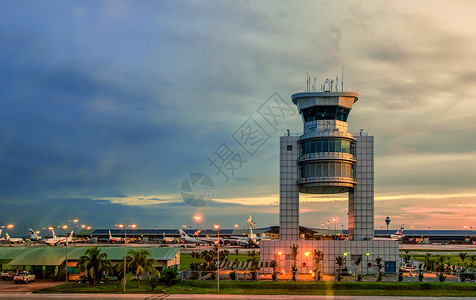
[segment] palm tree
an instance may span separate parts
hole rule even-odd
[[[299,253],[299,245],[297,244],[293,244],[291,247],[291,253],[290,253],[294,260],[294,264],[296,267],[297,263],[297,257]]]
[[[85,251],[85,255],[81,256],[78,261],[77,265],[81,271],[86,271],[87,276],[92,280],[93,285],[95,285],[99,274],[103,271],[107,271],[107,270],[111,269],[112,265],[108,258],[107,254],[102,252],[102,250],[97,247],[91,247]]]
[[[425,253],[425,266],[427,270],[427,271],[431,271],[429,270],[430,268],[430,258],[432,254],[433,253]]]
[[[340,281],[340,275],[341,269],[345,262],[345,258],[339,255],[339,256],[336,257],[336,264],[338,265],[338,269],[337,280]]]
[[[314,249],[313,253],[313,257],[315,264],[315,269],[317,273],[320,269],[320,263],[323,259],[323,251],[315,249]]]
[[[356,266],[356,280],[359,281],[361,277],[358,276],[361,275],[357,273],[357,269],[358,270],[360,265],[362,261],[362,257],[360,255],[355,258],[354,263]]]
[[[440,255],[440,256],[437,257],[437,265],[438,263],[437,267],[438,271],[443,272],[444,270],[444,264],[445,256]]]
[[[146,271],[152,272],[159,276],[161,274],[154,268],[157,262],[154,258],[150,258],[151,254],[148,250],[144,249],[138,250],[128,250],[127,261],[128,261],[127,266],[129,270],[131,270],[129,274],[135,274],[137,282],[137,287],[139,287],[139,275]]]
[[[272,260],[271,263],[272,269],[273,267],[273,272],[272,277],[275,282],[277,279],[277,275],[276,268],[278,267],[278,263],[277,260]]]
[[[471,267],[475,267],[476,259],[476,255],[472,255],[469,257],[471,260]]]
[[[464,262],[467,257],[468,254],[463,252],[459,253],[458,254],[462,262],[462,266],[464,267],[465,266]]]
[[[377,263],[378,272],[378,276],[377,280],[380,281],[382,280],[382,275],[381,270],[383,266],[382,263],[382,260],[383,262],[382,258],[378,257],[375,259],[376,265]]]

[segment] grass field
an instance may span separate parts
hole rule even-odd
[[[180,270],[188,269],[190,264],[193,262],[192,257],[190,253],[182,253],[180,256]],[[228,255],[228,260],[231,261],[235,261],[236,258],[240,261],[245,261],[249,258],[247,254],[238,254],[238,255],[229,253],[231,254]],[[204,261],[202,258],[200,261],[202,264]]]
[[[476,284],[438,283],[379,282],[317,282],[269,282],[271,281],[245,282],[225,281],[220,283],[220,294],[227,294],[272,295],[319,295],[380,296],[405,296],[472,297],[476,296]],[[145,282],[141,282],[141,286],[139,289],[135,288],[135,282],[128,283],[127,288],[127,293],[158,293],[163,290],[168,294],[216,294],[216,281],[184,281],[169,287],[162,285],[158,287],[152,292],[149,285]],[[121,285],[118,281],[114,283],[100,284],[94,287],[83,284],[73,283],[65,284],[40,291],[43,293],[123,293]]]
[[[40,291],[40,293],[122,293],[123,287],[121,282],[117,281],[117,282],[98,284],[94,286],[82,283],[70,283],[52,287]],[[136,282],[127,282],[126,289],[127,293],[153,293],[151,288],[147,281],[141,281],[139,289],[136,286]],[[160,285],[155,288],[155,292],[159,292],[167,287],[166,285]]]
[[[460,257],[459,256],[459,255],[443,255],[441,256],[447,257],[449,256],[451,265],[462,265],[462,262]],[[413,257],[414,261],[425,262],[425,255],[423,254],[414,254]],[[429,258],[432,260],[437,260],[438,257],[442,255],[438,255],[432,254],[433,255]],[[471,263],[471,260],[467,257],[465,261],[465,264]],[[445,263],[447,263],[447,261],[445,258]]]
[[[227,281],[220,284],[220,293],[225,294],[284,295],[300,294],[301,295],[344,295],[393,296],[446,296],[463,297],[476,296],[476,285],[445,283],[391,283],[383,282],[379,283],[335,282],[270,282],[237,282]],[[185,281],[166,289],[166,293],[186,293],[203,294],[216,293],[216,282],[192,281]]]

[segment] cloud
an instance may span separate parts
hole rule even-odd
[[[352,132],[362,128],[376,136],[376,190],[378,194],[412,195],[442,195],[461,193],[474,194],[474,150],[476,77],[474,21],[469,15],[473,2],[455,7],[444,2],[416,3],[410,7],[403,1],[354,3],[280,2],[244,2],[167,1],[137,5],[131,2],[90,4],[22,5],[2,3],[0,11],[0,119],[0,203],[28,206],[37,199],[89,199],[107,207],[129,209],[147,219],[148,212],[139,207],[180,207],[179,185],[184,177],[195,172],[209,173],[216,185],[216,201],[210,209],[210,216],[230,215],[229,222],[236,222],[255,209],[264,221],[277,224],[276,206],[279,187],[278,136],[287,129],[297,133],[303,130],[300,117],[280,122],[277,132],[257,115],[256,109],[276,90],[288,101],[291,94],[303,88],[306,72],[316,76],[318,82],[340,74],[340,67],[345,66],[344,87],[361,93],[348,121]],[[226,183],[209,165],[207,159],[251,115],[272,135],[270,140]],[[345,197],[311,197],[303,197],[303,222],[320,224],[335,212],[345,220]],[[445,203],[414,197],[424,207],[444,208]],[[164,220],[187,219],[198,210],[184,211],[179,215],[163,215]],[[40,221],[49,222],[46,214]]]

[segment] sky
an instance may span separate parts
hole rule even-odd
[[[183,225],[195,227],[192,216],[202,215],[201,227],[219,224],[224,228],[242,227],[251,213],[257,227],[278,225],[279,181],[279,137],[288,129],[293,133],[302,132],[302,121],[290,99],[291,95],[306,88],[306,73],[320,83],[341,73],[344,66],[344,88],[361,94],[348,119],[350,131],[356,133],[362,129],[375,137],[375,229],[385,226],[384,217],[390,216],[395,229],[401,224],[418,229],[460,229],[476,226],[476,59],[476,20],[473,16],[476,6],[472,1],[209,1],[173,1],[21,1],[0,1],[0,218],[0,225],[15,224],[14,233],[25,234],[28,227],[39,228],[66,223],[72,219],[96,228],[109,228],[119,223],[136,224],[141,228],[177,228]],[[345,195],[329,196],[301,195],[301,225],[319,228],[322,222],[338,217],[337,226],[347,227],[347,200]],[[183,182],[189,175],[198,173],[209,176],[214,186],[213,198],[204,207],[189,206],[182,200]],[[245,152],[238,142],[241,134],[251,124],[262,130],[262,136],[253,151]],[[211,164],[224,150],[231,151],[235,169],[226,171],[227,178]],[[265,111],[273,103],[284,105],[283,114],[272,121]]]

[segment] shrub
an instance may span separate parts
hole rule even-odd
[[[446,279],[446,275],[441,273],[440,273],[438,277],[439,282],[445,282]]]
[[[424,278],[424,277],[423,273],[420,272],[418,276],[419,281],[422,282]]]
[[[153,276],[149,277],[149,280],[148,280],[152,291],[156,290],[155,289],[159,284],[159,280],[158,276]]]
[[[403,273],[399,273],[398,276],[398,281],[401,282],[403,281]]]
[[[363,275],[361,274],[357,274],[357,281],[360,281],[358,282],[362,281]]]
[[[233,271],[229,273],[229,277],[231,280],[235,280],[236,278],[236,273],[237,272]]]
[[[178,281],[178,277],[179,275],[177,269],[174,267],[169,267],[161,272],[161,276],[160,281],[167,284],[173,284],[177,282]]]

